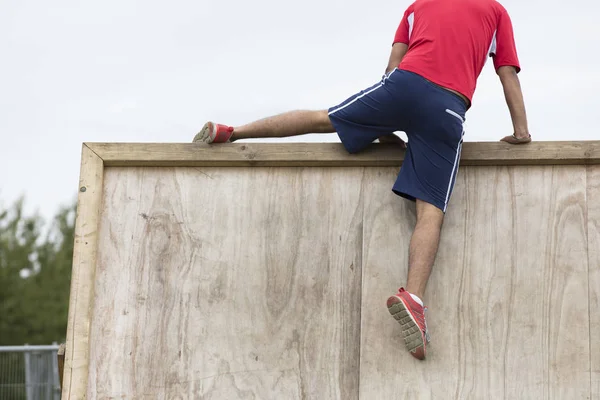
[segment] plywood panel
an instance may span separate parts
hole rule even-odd
[[[359,168],[333,169],[287,168],[271,169],[211,168],[106,168],[102,217],[92,337],[88,397],[235,399],[357,399],[358,384],[361,254],[363,211],[361,185],[364,171]]]
[[[590,333],[591,375],[591,399],[595,399],[600,398],[600,167],[594,166],[590,166],[587,170],[587,183],[588,191],[587,195],[588,215],[588,244],[589,266]]]
[[[414,215],[401,200],[388,192],[396,171],[386,170],[387,179],[367,179],[373,188],[365,190],[365,233],[361,370],[361,398],[461,399],[468,398],[586,398],[589,394],[589,333],[587,291],[587,261],[585,221],[585,167],[468,167],[461,170],[445,222],[438,256],[427,292],[428,319],[432,340],[426,362],[415,360],[404,349],[399,326],[387,313],[384,300],[406,281],[408,246]]]

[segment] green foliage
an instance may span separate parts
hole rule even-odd
[[[64,208],[59,211],[48,228],[44,230],[43,221],[39,216],[24,216],[23,211],[23,201],[19,200],[11,207],[5,210],[0,209],[0,345],[46,344],[65,341],[74,237],[75,206]]]

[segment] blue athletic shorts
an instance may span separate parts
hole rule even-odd
[[[329,109],[329,117],[343,144],[348,152],[353,153],[361,151],[379,137],[398,131],[404,131],[408,138],[406,154],[392,191],[398,195],[413,201],[419,199],[434,205],[445,213],[454,185],[457,173],[464,133],[463,127],[467,106],[459,96],[440,87],[417,74],[403,70],[395,69],[383,77],[380,82],[352,96],[340,104]]]

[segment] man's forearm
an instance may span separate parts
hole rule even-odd
[[[522,91],[517,73],[514,67],[501,67],[497,70],[502,84],[507,105],[508,106],[512,121],[514,130],[514,135],[519,138],[529,136],[529,132],[525,107]]]

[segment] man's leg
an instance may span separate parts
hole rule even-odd
[[[196,136],[193,141],[196,142],[215,143],[255,138],[277,138],[293,136],[311,133],[333,133],[335,130],[329,118],[327,110],[312,111],[306,110],[296,110],[265,118],[237,127],[231,127],[211,122],[207,122],[202,129]]]
[[[332,133],[337,132],[346,149],[351,153],[359,151],[367,146],[375,140],[379,138],[381,142],[395,144],[406,147],[404,141],[392,133],[402,128],[398,124],[398,108],[402,107],[388,91],[380,89],[385,85],[393,83],[392,72],[376,84],[351,96],[338,105],[325,110],[312,111],[304,110],[291,111],[265,118],[237,127],[207,122],[202,129],[194,138],[193,142],[220,143],[243,139],[262,138],[279,138],[314,133]],[[399,80],[396,85],[403,86]]]
[[[422,301],[437,252],[444,215],[456,178],[462,145],[462,120],[447,111],[441,106],[427,111],[428,121],[421,121],[418,130],[408,132],[409,144],[401,170],[393,189],[396,194],[416,201],[417,219],[409,248],[409,268],[406,289],[400,288],[398,293],[388,298],[387,305],[389,312],[400,323],[407,348],[416,359],[424,359],[429,338],[429,334],[425,316],[426,307]],[[464,109],[452,106],[464,114]],[[429,120],[433,122],[428,126]]]
[[[242,126],[234,128],[231,140],[247,139],[254,138],[271,138],[286,137],[312,133],[331,133],[335,132],[334,128],[329,118],[327,110],[314,111],[300,110],[288,112],[258,120]]]
[[[406,288],[407,291],[423,299],[426,287],[435,259],[437,253],[444,214],[440,209],[433,205],[418,199],[416,201],[417,222],[410,242],[409,255],[409,263],[408,278]]]
[[[208,143],[226,141],[232,142],[236,140],[258,138],[278,138],[287,137],[311,133],[319,134],[324,133],[334,133],[335,129],[332,124],[327,110],[312,111],[306,110],[296,110],[287,112],[255,121],[248,124],[237,127],[228,127],[224,125],[215,124],[211,122],[206,123],[203,128],[194,138],[193,142],[204,142]],[[406,149],[406,143],[399,137],[392,133],[378,137],[381,143],[393,144],[397,144]],[[220,133],[223,139],[219,140],[214,140]]]
[[[429,337],[424,313],[425,311],[423,300],[425,291],[437,253],[444,214],[440,208],[420,199],[416,199],[417,221],[411,239],[409,247],[409,260],[408,277],[406,289],[401,288],[397,294],[388,298],[387,304],[389,312],[401,325],[406,346],[413,356],[421,360],[425,358],[426,348]]]

